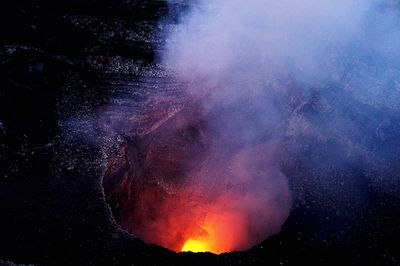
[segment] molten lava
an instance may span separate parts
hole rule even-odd
[[[186,252],[184,251],[199,252],[208,252],[219,253],[217,247],[216,248],[215,233],[212,227],[207,228],[204,226],[202,226],[203,232],[200,234],[196,234],[194,235],[185,242],[181,250],[181,251]]]
[[[201,239],[201,240],[190,238],[185,243],[181,251],[184,252],[190,251],[191,252],[211,252],[213,251],[210,246],[211,246],[207,239]]]

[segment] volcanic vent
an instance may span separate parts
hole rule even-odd
[[[248,249],[280,230],[281,226],[288,215],[290,204],[290,196],[286,180],[276,166],[279,157],[277,141],[261,141],[248,143],[229,135],[233,129],[219,130],[224,127],[226,115],[222,115],[228,108],[213,108],[206,111],[202,104],[192,101],[178,112],[168,118],[156,122],[152,129],[128,138],[118,154],[112,159],[103,179],[104,190],[117,222],[127,231],[147,242],[159,245],[177,252],[183,251],[220,253]]]
[[[168,28],[162,36],[167,37],[162,51],[157,52],[160,63],[180,83],[185,84],[184,93],[191,96],[185,107],[171,115],[160,117],[158,112],[147,114],[146,119],[154,122],[148,130],[129,136],[119,155],[112,160],[103,180],[104,189],[116,219],[124,229],[146,241],[177,251],[207,251],[218,253],[248,249],[280,230],[289,213],[291,201],[287,180],[280,170],[285,158],[284,138],[294,132],[308,131],[307,125],[298,116],[289,121],[288,117],[297,112],[292,106],[303,106],[300,99],[309,97],[314,87],[324,86],[325,80],[340,73],[341,65],[337,71],[332,55],[336,48],[340,50],[351,41],[351,36],[358,31],[364,8],[360,8],[358,1],[344,1],[339,5],[334,1],[324,1],[323,5],[303,1],[293,4],[286,1],[253,1],[247,5],[238,1],[195,1],[196,5],[178,19],[178,25]],[[156,81],[159,91],[169,88],[171,83]],[[305,18],[303,10],[310,11]]]

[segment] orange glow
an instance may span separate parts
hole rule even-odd
[[[265,158],[259,156],[260,152],[251,150],[243,150],[228,160],[212,159],[199,165],[194,165],[195,169],[187,173],[185,177],[177,181],[171,178],[169,183],[149,181],[144,182],[140,176],[133,179],[127,174],[123,176],[120,185],[114,189],[114,193],[120,197],[118,210],[122,210],[121,215],[121,226],[125,229],[146,242],[158,245],[177,252],[209,252],[217,254],[228,252],[247,250],[280,230],[280,226],[287,217],[290,203],[287,185],[278,173],[269,172],[263,168]],[[178,166],[174,166],[171,171],[168,167],[175,162],[174,156],[187,156],[180,150],[174,150],[166,154],[158,152],[162,148],[154,148],[155,152],[149,154],[147,159],[151,160],[150,155],[155,156],[149,164],[153,166],[149,172],[156,176],[170,175],[175,177],[177,169],[181,171]],[[261,147],[263,151],[269,149]]]
[[[191,251],[192,252],[212,252],[210,245],[207,240],[208,239],[195,239],[191,238],[187,240],[181,250],[183,252]]]
[[[218,249],[218,242],[220,242],[216,238],[215,230],[209,225],[201,226],[201,230],[200,234],[197,234],[190,237],[184,244],[181,251],[184,252],[190,251],[191,252],[210,252],[218,254],[223,252],[222,250]]]
[[[122,228],[148,243],[156,244],[176,252],[211,252],[217,254],[235,251],[243,251],[251,248],[279,230],[289,213],[291,202],[286,177],[275,167],[280,161],[279,142],[273,141],[245,147],[225,132],[214,132],[214,125],[208,128],[208,115],[216,115],[210,110],[205,114],[195,101],[158,123],[144,131],[127,143],[123,150],[112,162],[103,180],[104,187],[116,217]],[[147,125],[151,120],[159,121],[166,114],[162,111],[145,119],[143,124]],[[214,122],[221,121],[218,117]]]
[[[200,230],[196,227],[194,232],[188,232],[189,237],[187,239],[184,243],[181,250],[183,252],[209,252],[217,254],[233,251],[240,247],[240,243],[247,243],[245,225],[242,215],[232,210],[222,211],[221,209],[224,205],[222,201],[219,201],[210,206],[209,212],[206,216],[203,223],[199,226]]]

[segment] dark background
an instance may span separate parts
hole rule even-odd
[[[168,6],[164,1],[104,0],[16,1],[6,0],[1,2],[0,15],[0,227],[0,264],[10,261],[20,264],[51,265],[202,265],[206,264],[237,265],[297,265],[301,263],[324,265],[331,264],[400,265],[400,249],[397,241],[400,236],[400,200],[397,196],[399,161],[398,113],[391,114],[392,126],[386,126],[385,139],[371,149],[378,155],[388,149],[394,149],[390,157],[383,157],[388,167],[379,172],[365,171],[362,163],[352,161],[350,165],[325,159],[333,146],[337,147],[337,143],[321,143],[309,140],[306,148],[301,148],[285,169],[295,196],[292,211],[281,233],[268,239],[249,251],[216,256],[209,254],[177,254],[158,247],[148,245],[119,229],[104,198],[100,181],[104,169],[99,154],[103,151],[98,146],[65,136],[64,122],[71,116],[86,116],[105,104],[122,88],[141,77],[146,69],[154,67],[155,61],[154,51],[162,47],[162,40],[157,39],[159,19],[186,9],[185,3]],[[378,121],[382,115],[379,110],[371,110],[344,97],[339,88],[322,97],[337,97],[353,108],[353,116],[362,123],[365,117],[377,117]],[[319,175],[331,176],[336,193],[331,196],[312,178]],[[313,97],[301,111],[306,116],[314,120],[318,110]],[[378,177],[393,180],[384,188],[372,184]],[[317,161],[319,167],[310,166],[313,160]]]

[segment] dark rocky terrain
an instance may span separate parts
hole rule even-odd
[[[271,237],[247,252],[237,252],[218,256],[210,254],[177,254],[162,248],[147,244],[123,231],[116,223],[104,196],[101,181],[111,157],[119,152],[126,139],[134,133],[144,132],[181,108],[186,99],[181,92],[184,85],[176,83],[164,67],[156,63],[155,51],[162,49],[163,39],[159,36],[160,30],[158,21],[169,13],[176,13],[187,7],[182,1],[170,6],[163,1],[105,0],[40,1],[4,0],[0,12],[0,78],[0,258],[5,265],[22,264],[47,265],[259,265],[329,265],[345,264],[366,265],[400,265],[400,254],[396,240],[400,238],[400,201],[399,197],[400,147],[400,111],[394,90],[390,108],[381,104],[378,96],[374,102],[357,93],[347,93],[358,76],[362,78],[369,63],[349,58],[349,66],[330,87],[310,95],[293,95],[285,106],[288,115],[280,129],[285,134],[284,147],[292,147],[282,166],[294,195],[294,203],[290,214],[280,234]],[[146,112],[156,108],[163,111],[147,119]],[[102,113],[102,120],[96,120],[94,114]],[[375,67],[390,67],[375,61]],[[345,74],[350,68],[356,77]],[[341,126],[352,120],[351,127]],[[393,66],[393,76],[400,71]],[[173,18],[166,27],[173,27]]]

